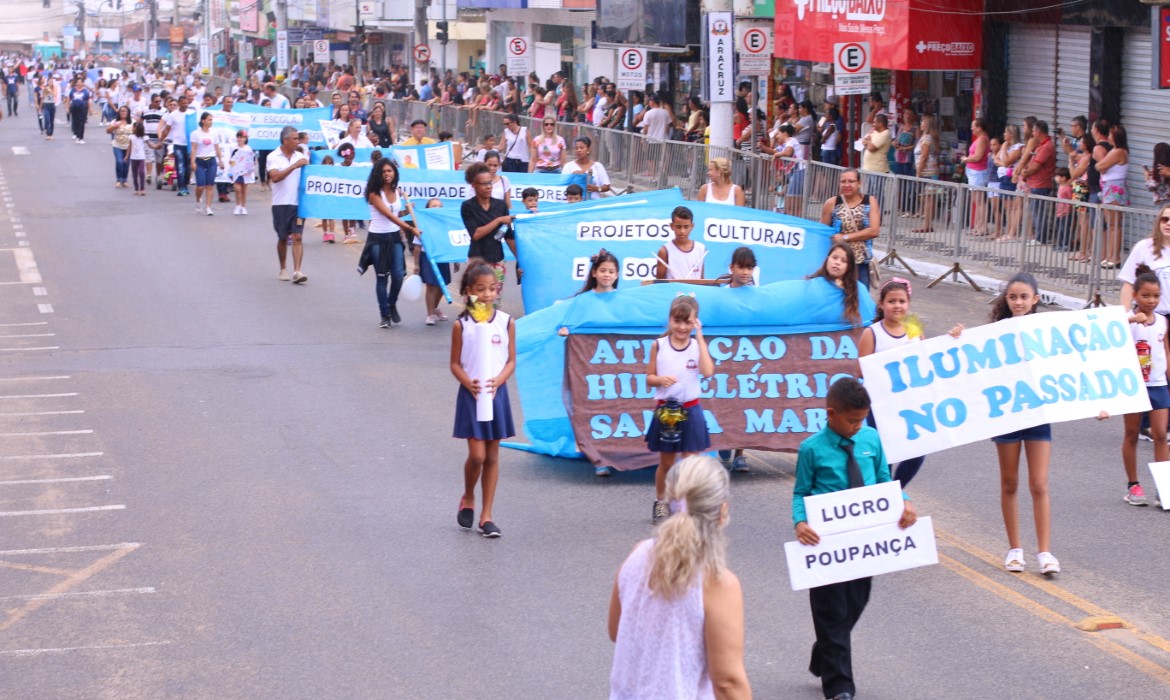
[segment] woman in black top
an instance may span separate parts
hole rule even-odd
[[[465,173],[465,180],[473,186],[474,196],[464,201],[461,207],[461,217],[470,238],[468,259],[480,258],[493,268],[497,281],[497,295],[494,304],[497,308],[502,297],[506,270],[503,245],[505,241],[515,257],[516,250],[512,216],[503,200],[491,198],[493,179],[491,171],[484,163],[472,163]],[[522,270],[517,266],[517,280],[522,279]]]

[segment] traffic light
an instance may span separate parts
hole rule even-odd
[[[442,20],[436,23],[437,28],[436,39],[442,44],[447,44],[449,40],[449,35],[448,33],[449,25],[448,21]]]

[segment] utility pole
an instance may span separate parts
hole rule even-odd
[[[430,0],[416,0],[415,11],[415,30],[414,45],[429,45],[428,24],[428,8],[430,4]],[[413,57],[413,46],[411,50],[411,64],[413,67],[412,76],[414,84],[417,85],[420,78],[425,73],[425,69]]]
[[[278,33],[283,31],[287,33],[288,25],[288,4],[287,0],[276,0],[274,7],[274,11],[276,24],[276,30]],[[278,57],[277,66],[281,63]],[[276,43],[279,47],[280,42]],[[287,56],[285,60],[287,64]]]
[[[733,129],[732,124],[733,102],[711,102],[710,107],[710,145],[714,147],[730,148],[733,144]],[[701,9],[704,21],[704,31],[701,39],[706,47],[709,38],[706,29],[707,14],[711,12],[733,12],[732,0],[702,0]],[[703,69],[706,73],[708,66],[704,65]],[[729,76],[729,80],[734,80],[734,76]],[[707,60],[711,60],[708,55]]]
[[[447,13],[448,7],[448,0],[441,0],[442,4],[441,17],[441,26],[443,35],[441,43],[441,65],[439,74],[441,78],[446,75],[447,63],[447,50],[449,31],[448,17]]]
[[[149,17],[144,38],[147,43],[147,56],[149,61],[157,60],[158,8],[158,0],[148,0],[149,8]],[[156,48],[152,52],[151,48],[152,46]]]

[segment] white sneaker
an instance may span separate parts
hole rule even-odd
[[[425,325],[431,326],[435,325],[436,321],[436,317],[433,315],[428,315],[425,321]]]
[[[308,276],[299,271],[293,273],[292,282],[295,284],[302,284],[308,281]]]
[[[207,207],[206,210],[206,215],[209,216],[213,216],[214,214],[213,210],[209,207]]]
[[[1058,560],[1049,552],[1041,552],[1037,554],[1037,558],[1042,574],[1049,575],[1056,573],[1060,573],[1061,569]]]
[[[1025,558],[1023,550],[1020,548],[1010,549],[1004,560],[1005,570],[1012,572],[1022,572],[1025,568]]]
[[[232,214],[236,216],[240,215],[241,211],[241,207],[237,205],[234,209]]]
[[[286,269],[281,269],[278,278],[281,281],[290,281],[290,276]]]
[[[82,139],[78,140],[78,142],[79,145],[84,145],[85,143],[86,142]]]
[[[248,213],[246,207],[241,207],[240,210],[241,215],[247,215]]]

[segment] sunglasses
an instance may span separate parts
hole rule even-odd
[[[1160,217],[1160,222],[1163,224],[1170,223],[1170,217],[1165,216],[1161,216],[1163,217]]]

